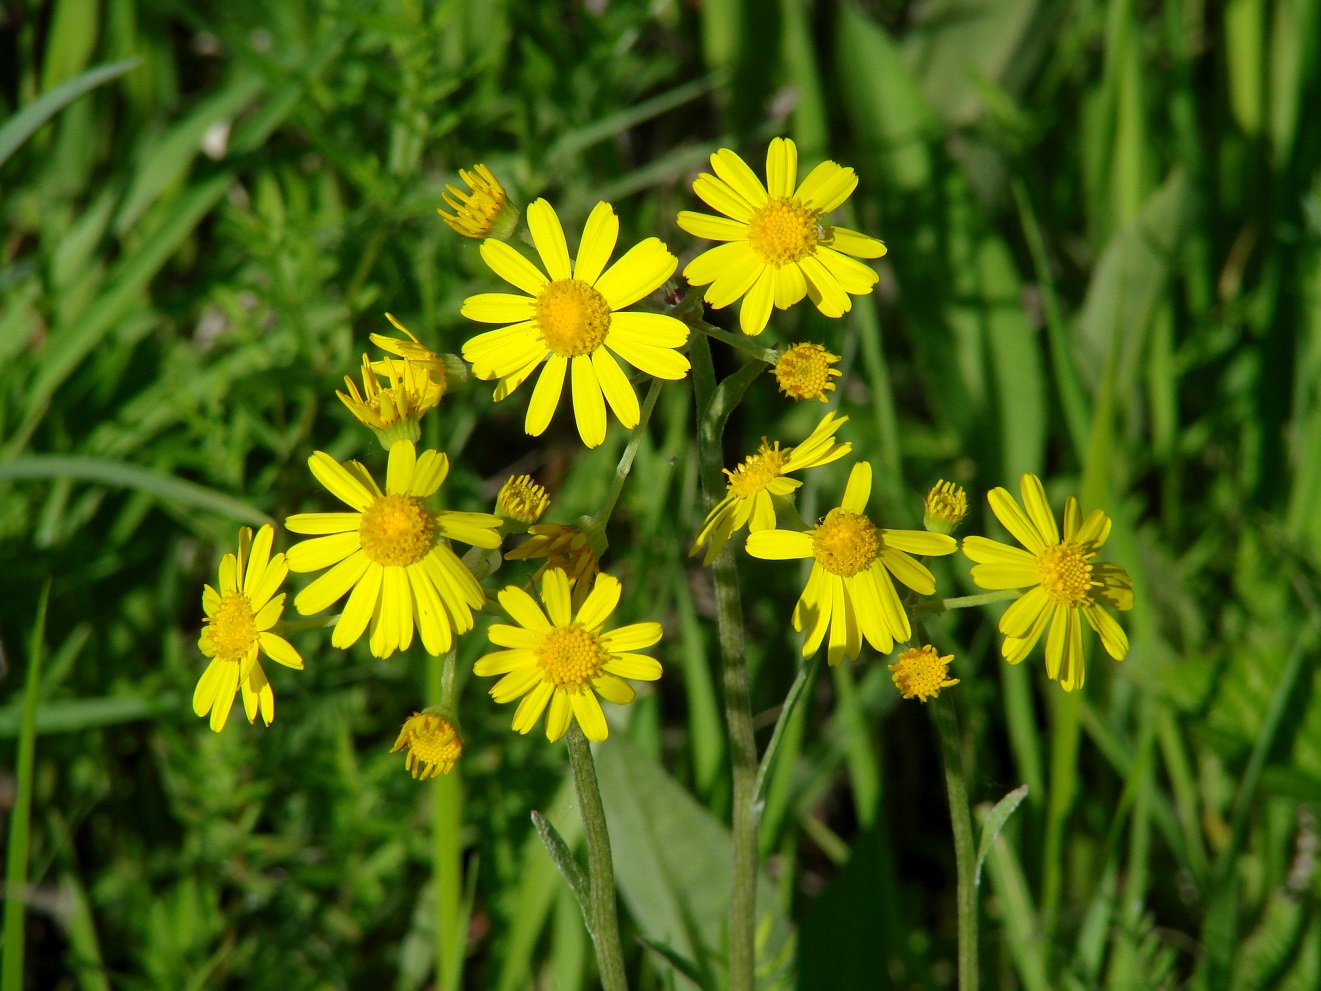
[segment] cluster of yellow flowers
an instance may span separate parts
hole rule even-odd
[[[568,378],[577,433],[589,449],[605,442],[609,411],[627,429],[643,419],[630,371],[669,381],[687,376],[690,323],[642,304],[673,277],[679,260],[657,237],[646,238],[615,259],[620,223],[609,202],[592,208],[574,257],[554,207],[538,198],[526,210],[527,231],[539,265],[509,242],[519,215],[490,169],[461,172],[467,191],[448,185],[444,221],[465,237],[481,239],[480,256],[515,292],[484,292],[465,299],[462,316],[494,327],[465,341],[459,357],[434,353],[392,315],[385,315],[404,338],[370,335],[386,358],[362,357],[361,390],[351,377],[338,397],[389,451],[383,488],[362,463],[315,452],[307,462],[314,477],[348,509],[290,515],[284,526],[307,539],[272,557],[273,527],[240,531],[239,550],[221,561],[219,589],[205,588],[201,650],[211,660],[195,690],[193,706],[219,732],[240,690],[249,721],[274,719],[274,697],[258,655],[301,669],[301,655],[277,632],[286,596],[278,591],[288,572],[319,573],[293,600],[299,614],[310,617],[344,601],[333,622],[332,645],[345,650],[365,636],[373,656],[385,658],[419,640],[428,654],[445,655],[484,608],[510,619],[488,627],[494,650],[476,662],[476,674],[501,677],[490,690],[497,703],[520,699],[512,727],[525,734],[546,714],[546,736],[556,741],[575,719],[590,740],[605,739],[608,729],[598,698],[625,705],[635,697],[627,680],[656,680],[661,665],[639,651],[661,640],[661,624],[647,622],[605,629],[621,595],[620,582],[598,569],[605,537],[590,527],[538,523],[551,504],[545,489],[523,474],[501,487],[495,513],[429,509],[451,466],[445,452],[417,449],[420,421],[466,373],[495,384],[494,402],[504,401],[536,373],[523,424],[530,437],[547,431]],[[801,520],[793,503],[799,474],[850,455],[853,445],[835,437],[848,418],[830,411],[802,443],[790,448],[767,442],[727,474],[728,490],[703,523],[692,550],[708,565],[745,526],[747,553],[762,559],[813,559],[810,576],[791,617],[807,658],[826,642],[830,665],[858,658],[863,639],[884,654],[913,639],[909,612],[894,581],[917,595],[934,595],[935,579],[922,558],[952,554],[959,546],[950,534],[968,512],[963,489],[941,482],[927,497],[924,530],[884,529],[867,513],[873,472],[867,460],[854,464],[840,503],[812,526]],[[695,236],[720,243],[689,261],[682,275],[717,310],[741,300],[738,321],[744,335],[761,335],[773,313],[807,298],[827,317],[842,317],[879,279],[862,261],[886,254],[879,239],[825,222],[858,185],[854,171],[827,160],[799,180],[794,142],[777,137],[767,151],[765,185],[736,153],[722,148],[692,187],[721,216],[681,211],[677,226]],[[991,508],[1025,551],[972,535],[962,542],[981,588],[1024,590],[1000,620],[1006,660],[1020,662],[1047,629],[1047,672],[1069,690],[1083,682],[1080,624],[1084,618],[1116,659],[1128,650],[1124,633],[1102,606],[1126,610],[1132,603],[1132,583],[1121,567],[1093,561],[1111,526],[1099,510],[1084,519],[1070,498],[1061,534],[1035,475],[1022,478],[1023,510],[1002,488],[990,492]],[[443,704],[406,719],[395,745],[416,777],[448,772],[463,751],[456,714]],[[797,343],[781,350],[772,368],[780,390],[792,399],[830,402],[841,359],[819,343]],[[947,677],[950,656],[915,644],[889,666],[904,697],[926,699],[958,681]],[[497,611],[479,580],[500,564],[504,540],[527,533],[502,559],[540,559],[540,602],[514,584],[497,593]],[[460,558],[454,543],[473,548]]]

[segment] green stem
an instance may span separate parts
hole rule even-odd
[[[758,853],[755,797],[758,767],[744,646],[740,589],[732,544],[726,544],[712,563],[724,687],[724,701],[732,765],[733,807],[732,811],[733,871],[729,932],[729,991],[753,991],[755,978],[755,923]],[[698,422],[698,450],[701,479],[708,508],[719,499],[724,490],[722,440],[724,423],[738,397],[718,394],[708,340],[700,334],[690,337],[690,357],[692,361]]]
[[[436,777],[432,783],[432,880],[436,911],[435,921],[436,987],[439,991],[455,991],[460,987],[466,947],[467,926],[464,911],[462,853],[462,762],[447,774]],[[453,720],[455,711],[456,650],[452,648],[441,657],[428,657],[427,680],[427,696],[429,700],[438,698],[448,717]]]
[[[956,714],[952,698],[947,691],[934,699],[929,707],[940,739],[956,860],[957,892],[959,991],[977,991],[979,979],[978,933],[979,921],[977,898],[976,849]],[[914,645],[927,644],[931,642],[920,621],[914,620]]]
[[[587,845],[590,889],[591,934],[596,953],[603,991],[628,991],[619,928],[610,842],[590,745],[577,724],[573,720],[566,735],[569,753]]]
[[[594,518],[594,524],[603,529],[609,521],[627,478],[630,473],[638,448],[647,428],[658,398],[662,380],[653,378],[640,412],[640,418],[618,463],[611,489],[603,505]]]
[[[774,365],[779,357],[779,352],[756,344],[745,335],[732,333],[712,325],[700,319],[689,319],[689,325],[707,336],[721,341],[763,363]]]
[[[759,809],[765,798],[765,791],[780,745],[783,733],[800,699],[816,672],[819,662],[819,651],[811,660],[802,662],[782,705],[771,738],[761,759],[754,791],[754,802]]]
[[[1018,598],[1023,593],[1018,589],[1009,589],[966,596],[924,601],[912,606],[911,611],[914,617],[937,615],[949,610],[974,607]]]

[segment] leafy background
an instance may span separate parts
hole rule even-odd
[[[843,355],[846,436],[877,467],[877,512],[894,525],[917,525],[921,493],[939,476],[967,485],[976,508],[969,531],[997,534],[980,494],[1029,470],[1116,518],[1110,546],[1138,583],[1126,662],[1093,656],[1085,692],[1065,697],[1034,661],[1012,669],[998,662],[993,613],[946,615],[932,632],[956,657],[957,699],[976,803],[1028,783],[1030,795],[991,852],[982,886],[985,984],[1003,988],[1314,988],[1321,983],[1321,913],[1316,912],[1321,713],[1314,701],[1321,504],[1321,170],[1321,1],[1073,0],[498,2],[11,0],[0,8],[0,121],[92,67],[135,58],[135,67],[74,100],[0,162],[0,696],[0,803],[32,809],[7,827],[31,846],[8,880],[27,878],[27,988],[582,988],[595,980],[581,919],[530,827],[534,807],[579,841],[562,748],[515,735],[476,681],[465,686],[465,759],[450,779],[419,786],[387,751],[402,718],[435,695],[438,671],[418,650],[383,662],[303,634],[306,672],[276,671],[277,722],[263,731],[236,719],[217,737],[190,713],[201,594],[238,525],[321,505],[304,460],[313,449],[382,460],[332,394],[390,310],[437,349],[455,351],[470,333],[457,308],[493,276],[433,213],[458,168],[486,161],[524,203],[545,194],[575,231],[598,198],[615,203],[628,238],[659,235],[685,260],[699,249],[673,223],[710,151],[729,145],[756,163],[769,136],[794,136],[805,162],[829,157],[858,169],[862,184],[839,219],[888,241],[877,292],[836,323],[803,306],[774,318],[769,339],[822,341]],[[858,664],[819,675],[788,737],[762,815],[764,986],[946,988],[953,984],[954,874],[935,737],[920,705],[899,702],[880,658],[865,650]],[[700,513],[688,383],[667,385],[611,530],[606,566],[626,582],[621,617],[664,619],[663,682],[622,715],[598,756],[615,842],[631,970],[640,989],[719,983],[729,799],[707,576],[685,558]],[[487,386],[470,381],[425,423],[424,439],[453,458],[448,505],[483,509],[510,471],[534,471],[556,494],[552,518],[567,522],[599,505],[625,437],[584,453],[566,416],[538,444],[521,435],[522,399],[492,406]],[[798,662],[785,618],[802,576],[743,558],[750,659],[762,744]],[[821,411],[788,407],[767,376],[752,388],[727,437],[730,464],[767,436],[794,444]],[[41,642],[33,768],[17,762],[25,677]],[[846,462],[818,473],[801,495],[808,518],[834,504]],[[962,562],[938,569],[943,594],[972,591]],[[635,935],[694,961],[684,977]],[[483,650],[476,634],[461,641],[461,671]]]

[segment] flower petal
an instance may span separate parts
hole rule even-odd
[[[780,309],[787,309],[803,299],[807,291],[806,280],[799,266],[791,264],[773,270],[775,282],[774,289],[774,305]]]
[[[883,529],[881,533],[886,546],[917,555],[934,556],[941,556],[954,553],[958,548],[958,542],[953,538],[946,535],[924,531]]]
[[[711,173],[701,173],[693,182],[693,192],[707,204],[719,212],[736,221],[746,223],[751,216],[755,206],[729,185]],[[683,229],[685,213],[680,213],[678,218],[679,226]]]
[[[826,238],[822,243],[836,251],[854,257],[872,259],[880,258],[888,252],[885,244],[880,240],[846,228],[826,226]]]
[[[935,591],[935,578],[927,567],[908,554],[890,547],[884,547],[880,553],[879,559],[890,572],[907,587],[923,595],[932,595]]]
[[[850,473],[840,508],[849,513],[865,515],[866,508],[870,495],[872,479],[872,467],[868,461],[860,461],[853,466]]]
[[[387,469],[386,492],[391,495],[400,495],[408,493],[413,477],[417,458],[415,446],[411,440],[400,439],[393,442],[389,451]]]
[[[824,246],[818,246],[813,256],[838,282],[845,292],[855,295],[865,295],[870,293],[879,279],[878,273],[870,267],[850,257]]]
[[[335,513],[315,513],[297,514],[287,517],[284,524],[286,529],[298,534],[332,534],[358,530],[362,515],[358,512],[337,512]]]
[[[590,632],[595,632],[601,628],[617,606],[621,595],[621,583],[610,574],[600,573],[575,620]]]
[[[724,242],[737,241],[746,238],[748,230],[746,223],[732,219],[687,211],[678,213],[677,223],[680,228],[691,235],[705,239]]]
[[[798,262],[807,281],[808,296],[823,315],[833,318],[840,318],[852,308],[852,302],[837,278],[814,256],[809,255],[804,257]]]
[[[1030,520],[1047,545],[1052,546],[1060,543],[1060,537],[1053,513],[1050,508],[1040,479],[1034,474],[1023,474],[1020,480],[1020,489],[1022,497],[1022,503]]]
[[[547,715],[546,728],[547,738],[553,741],[560,739],[567,730],[573,714],[569,695],[565,692],[560,691],[554,693],[551,697]]]
[[[771,198],[788,198],[793,196],[797,180],[797,153],[796,146],[792,140],[776,137],[768,145],[766,168],[768,193]]]
[[[435,493],[447,477],[449,469],[449,461],[446,454],[433,450],[426,450],[417,458],[408,494],[417,498],[426,499]]]
[[[595,288],[606,300],[612,310],[624,309],[658,289],[672,276],[678,265],[678,260],[658,238],[650,237],[637,244],[609,268],[595,283]]]
[[[1083,608],[1084,614],[1093,630],[1098,634],[1107,653],[1116,660],[1123,660],[1129,650],[1129,642],[1126,634],[1114,618],[1098,605],[1092,604]]]
[[[362,576],[355,584],[332,634],[332,645],[341,649],[347,648],[358,640],[375,614],[385,570],[380,564],[369,563]]]
[[[356,529],[352,532],[332,534],[303,540],[289,549],[287,558],[289,569],[297,573],[307,573],[329,567],[347,558],[360,548],[360,534]]]
[[[1026,564],[1015,563],[1011,564],[999,563],[975,565],[971,570],[971,576],[975,584],[981,588],[991,590],[1025,589],[1038,584],[1039,576],[1034,564],[1030,562]]]
[[[613,313],[610,330],[605,340],[605,345],[612,348],[622,338],[648,347],[659,348],[675,348],[683,346],[689,340],[689,329],[683,322],[666,314],[637,312]]]
[[[602,666],[604,670],[615,675],[633,680],[644,681],[655,681],[661,677],[662,671],[660,663],[653,658],[646,655],[634,653],[614,653],[604,661]]]
[[[605,740],[608,735],[608,727],[598,699],[594,692],[588,690],[570,695],[574,715],[585,736],[591,741],[598,742]],[[548,725],[548,738],[553,741],[559,737],[551,737]]]
[[[997,486],[988,493],[988,501],[995,515],[1010,533],[1030,552],[1035,555],[1044,549],[1046,545],[1041,535],[1006,489]]]
[[[768,560],[787,560],[813,557],[813,539],[810,533],[781,530],[764,530],[756,533],[750,533],[746,545],[747,550],[752,556]]]
[[[611,338],[606,345],[613,353],[642,372],[664,380],[678,380],[684,378],[690,369],[690,364],[687,358],[671,348],[655,347],[640,343],[628,337],[622,336]]]
[[[360,549],[338,563],[299,592],[293,603],[298,613],[305,616],[321,612],[337,601],[355,585],[371,564]]]
[[[704,298],[709,305],[715,308],[722,308],[729,305],[747,293],[769,266],[745,243],[736,243],[711,250],[715,252],[727,248],[731,249],[723,259],[721,271],[705,292]],[[693,261],[704,260],[703,255]]]
[[[600,384],[595,374],[590,358],[585,355],[574,355],[571,365],[572,395],[575,418],[580,436],[587,448],[595,448],[605,441],[607,426],[605,407]]]
[[[598,381],[607,401],[622,425],[630,429],[637,425],[641,416],[636,394],[631,384],[607,349],[603,347],[593,352],[590,359]]]
[[[460,313],[463,317],[480,323],[507,324],[532,320],[535,314],[535,301],[532,297],[505,293],[484,293],[467,297],[461,307]]]
[[[524,590],[516,586],[508,586],[498,594],[498,600],[502,608],[521,626],[528,630],[541,634],[550,632],[553,627],[536,601]]]
[[[447,614],[435,585],[422,564],[416,563],[406,568],[414,604],[416,624],[425,650],[433,656],[440,656],[451,648],[453,641],[452,632]]]
[[[663,632],[661,624],[657,622],[642,622],[624,626],[600,634],[602,645],[606,651],[612,653],[633,651],[652,646],[660,640]]]
[[[753,171],[740,156],[730,149],[722,148],[711,156],[711,164],[717,176],[744,199],[755,207],[767,203],[768,195],[766,189]]]
[[[573,618],[568,577],[562,569],[556,567],[546,571],[542,581],[541,599],[550,621],[556,627],[567,627],[573,622]]]
[[[480,254],[488,265],[499,277],[533,297],[537,296],[550,280],[532,263],[511,246],[495,238],[487,238],[481,243]]]
[[[565,280],[571,277],[570,261],[565,236],[557,215],[549,203],[543,198],[539,198],[527,207],[526,215],[529,231],[536,249],[551,280]]]
[[[531,436],[538,436],[546,430],[553,416],[559,401],[568,364],[568,359],[562,355],[552,354],[547,361],[539,377],[530,400],[525,420],[525,432]]]
[[[474,674],[481,676],[503,675],[520,668],[536,665],[536,653],[527,649],[512,649],[489,653],[476,660],[473,669]]]
[[[619,221],[610,203],[598,202],[590,214],[585,226],[574,267],[573,278],[594,286],[603,271],[616,245],[619,231]]]
[[[809,657],[816,653],[829,626],[833,602],[829,581],[832,576],[818,564],[814,563],[803,592],[795,606],[793,617],[793,626],[805,632],[802,656]]]
[[[1017,638],[1025,637],[1042,611],[1049,611],[1052,607],[1048,594],[1041,587],[1034,586],[1010,604],[1001,618],[998,629],[1007,636]]]
[[[744,297],[740,310],[740,328],[746,336],[757,336],[766,328],[773,305],[776,281],[775,270],[770,266],[764,266],[753,284]]]
[[[605,699],[616,705],[628,705],[636,698],[636,691],[626,682],[613,674],[605,674],[592,681],[592,687]]]
[[[795,195],[804,205],[820,214],[826,214],[840,206],[851,194],[858,184],[858,179],[852,168],[843,167],[832,161],[824,161],[815,167],[802,182]]]
[[[308,459],[309,468],[314,476],[329,492],[360,513],[375,502],[375,493],[363,485],[360,476],[355,472],[348,471],[347,465],[342,465],[326,453],[317,451]]]
[[[971,535],[963,539],[962,549],[965,556],[977,563],[1024,567],[1035,569],[1035,560],[1033,555],[1022,549],[980,536]]]

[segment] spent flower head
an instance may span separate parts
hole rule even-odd
[[[778,441],[771,445],[764,439],[758,451],[733,470],[724,469],[728,479],[726,495],[707,515],[690,551],[690,556],[694,556],[705,547],[703,566],[709,566],[731,536],[746,525],[753,532],[774,528],[781,517],[802,525],[790,496],[803,484],[800,480],[787,477],[790,473],[828,464],[851,452],[852,444],[835,440],[836,431],[849,419],[828,411],[806,440],[792,448],[780,448]]]
[[[840,371],[830,367],[841,360],[840,356],[831,353],[822,345],[811,343],[797,343],[784,350],[777,359],[772,370],[777,380],[779,391],[796,400],[815,399],[824,403],[830,401],[825,393],[834,391],[836,387],[831,379],[843,375]]]
[[[869,294],[879,278],[875,271],[855,258],[879,259],[887,250],[881,241],[848,229],[825,224],[824,216],[844,203],[859,182],[853,170],[828,160],[815,167],[799,185],[797,151],[793,140],[776,138],[769,145],[766,162],[767,186],[763,186],[750,167],[731,149],[721,149],[710,157],[714,174],[701,173],[693,184],[695,194],[724,216],[720,217],[686,211],[678,213],[677,224],[691,235],[724,243],[697,256],[685,267],[683,275],[693,286],[709,286],[704,298],[714,308],[723,308],[741,298],[740,327],[748,336],[762,333],[773,308],[786,309],[807,296],[828,317],[840,317],[851,309],[851,295]]]
[[[503,401],[541,366],[525,417],[525,432],[537,437],[547,429],[559,402],[567,376],[571,382],[573,410],[579,434],[587,447],[597,447],[606,439],[606,403],[624,427],[633,428],[641,418],[635,389],[617,359],[659,379],[679,380],[689,372],[689,360],[676,350],[688,341],[688,326],[667,314],[623,311],[665,284],[678,262],[658,238],[646,238],[606,269],[617,242],[619,223],[610,203],[598,203],[587,220],[576,259],[571,262],[564,232],[554,209],[542,198],[528,208],[526,220],[544,272],[507,244],[491,238],[483,242],[480,254],[496,274],[527,295],[488,292],[467,298],[460,312],[475,322],[510,325],[480,334],[464,343],[462,353],[478,379],[498,381],[493,400]]]
[[[844,658],[857,659],[863,637],[878,651],[888,654],[896,641],[907,642],[911,634],[909,619],[895,589],[891,575],[919,594],[931,595],[935,590],[934,576],[914,555],[946,555],[957,549],[957,543],[949,536],[919,531],[885,529],[877,526],[865,513],[871,490],[871,464],[861,461],[853,467],[840,506],[833,509],[810,531],[763,530],[749,535],[746,551],[761,559],[814,559],[810,575],[792,616],[793,629],[806,632],[802,656],[815,654],[829,628],[828,663],[834,667]]]
[[[1076,497],[1067,499],[1061,534],[1038,476],[1025,473],[1020,480],[1022,507],[1005,488],[994,488],[987,497],[994,514],[1026,550],[975,535],[964,538],[963,553],[977,564],[970,571],[976,585],[991,590],[1023,589],[1023,594],[1008,606],[998,627],[1005,636],[1001,653],[1011,665],[1023,661],[1049,626],[1045,651],[1047,675],[1068,692],[1084,685],[1082,619],[1098,634],[1108,654],[1122,661],[1130,647],[1126,634],[1104,607],[1123,611],[1132,608],[1134,597],[1132,579],[1121,565],[1093,560],[1111,530],[1111,519],[1098,509],[1083,518]]]
[[[581,605],[599,573],[599,559],[606,549],[599,531],[580,526],[560,524],[537,524],[528,528],[529,537],[505,555],[507,560],[530,560],[545,558],[545,562],[533,575],[534,580],[541,580],[549,570],[559,569],[565,572],[574,593],[575,607]]]
[[[204,619],[198,647],[211,660],[195,687],[193,710],[199,716],[210,714],[210,728],[217,733],[223,728],[237,693],[241,688],[246,715],[251,724],[259,711],[268,726],[274,719],[274,693],[258,659],[261,652],[276,662],[295,669],[303,669],[302,657],[285,639],[272,631],[282,615],[285,593],[276,594],[289,573],[284,554],[270,555],[274,528],[264,524],[254,538],[250,527],[240,528],[237,554],[225,554],[220,563],[218,589],[206,584],[203,594]]]
[[[454,632],[465,633],[473,627],[471,610],[486,602],[483,589],[449,546],[450,539],[489,549],[500,546],[500,518],[486,513],[428,510],[424,501],[436,493],[448,474],[449,462],[445,454],[429,450],[418,456],[412,441],[398,440],[391,446],[384,492],[358,461],[339,463],[324,452],[315,452],[308,462],[313,475],[352,512],[295,514],[285,521],[292,532],[317,535],[294,546],[288,553],[289,569],[302,573],[329,569],[297,594],[294,605],[303,616],[320,612],[351,592],[331,636],[332,645],[343,650],[369,631],[371,653],[382,659],[411,645],[415,626],[428,653],[439,656],[452,646]]]
[[[406,359],[416,366],[426,370],[432,381],[439,388],[442,398],[449,390],[452,380],[461,383],[466,376],[466,368],[456,356],[439,354],[422,344],[412,332],[391,314],[387,312],[385,316],[396,329],[406,335],[407,340],[374,333],[369,335],[371,342],[389,354]],[[374,363],[374,369],[380,373],[384,370]]]
[[[520,215],[510,201],[504,188],[485,164],[477,164],[472,171],[460,170],[460,176],[470,191],[465,192],[452,184],[446,184],[446,190],[442,195],[446,203],[455,213],[451,214],[441,209],[437,210],[445,223],[462,236],[476,239],[491,236],[503,241],[512,236]]]
[[[574,718],[587,738],[596,742],[607,738],[608,728],[597,696],[619,705],[631,704],[636,692],[624,679],[655,681],[662,675],[659,661],[634,651],[655,645],[663,634],[659,622],[641,622],[606,632],[604,628],[619,601],[621,589],[618,579],[601,573],[580,608],[572,604],[568,575],[558,568],[546,572],[541,587],[542,609],[528,593],[513,585],[499,593],[500,604],[518,625],[494,624],[487,631],[492,644],[506,649],[485,655],[476,662],[473,672],[482,676],[504,675],[489,691],[499,704],[521,698],[512,725],[518,733],[528,734],[547,708],[546,735],[551,742],[561,738]]]
[[[423,780],[449,773],[462,754],[462,742],[455,724],[449,714],[439,707],[430,707],[421,712],[416,712],[404,722],[391,753],[407,748],[406,768],[414,778]]]
[[[900,652],[896,661],[887,666],[892,673],[892,681],[905,699],[917,698],[924,703],[929,699],[938,697],[942,689],[958,684],[959,680],[948,678],[948,667],[954,655],[939,655],[932,645],[919,647],[910,647]]]
[[[549,508],[551,500],[545,488],[533,480],[529,475],[525,475],[511,476],[500,489],[497,498],[496,514],[508,522],[512,521],[525,526],[537,523]]]
[[[951,535],[968,514],[968,507],[966,494],[963,488],[955,483],[940,479],[928,492],[924,501],[923,526],[927,531]]]
[[[373,431],[387,452],[395,441],[402,439],[415,442],[420,435],[420,417],[438,404],[444,391],[424,368],[406,359],[399,361],[389,359],[374,364],[365,353],[362,360],[363,390],[360,394],[353,379],[345,377],[348,394],[337,390],[336,394],[357,419]],[[387,384],[383,386],[378,377],[383,375]]]

